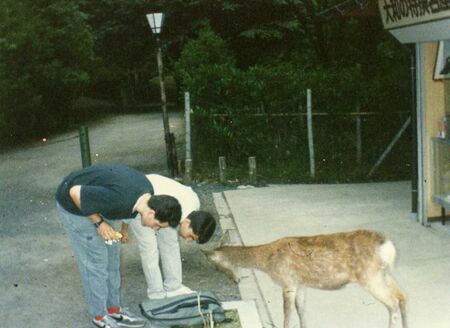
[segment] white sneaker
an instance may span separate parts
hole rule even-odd
[[[120,328],[120,327],[114,319],[107,315],[106,315],[100,320],[96,320],[94,317],[92,320],[93,325],[100,328]]]
[[[143,318],[132,313],[125,308],[124,307],[121,311],[110,314],[109,315],[110,317],[114,319],[119,327],[130,327],[134,328],[135,327],[137,328],[144,327],[147,321]]]
[[[147,294],[148,299],[152,300],[163,299],[166,297],[166,293],[164,292],[161,292],[157,293]]]
[[[166,292],[166,297],[172,297],[189,294],[195,293],[197,293],[189,288],[189,287],[182,285],[183,286],[175,290]]]

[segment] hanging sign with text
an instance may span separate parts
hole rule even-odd
[[[385,29],[391,29],[429,22],[444,19],[450,18],[450,0],[379,0],[379,7],[383,23]]]

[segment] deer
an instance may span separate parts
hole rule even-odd
[[[304,318],[305,288],[312,288],[326,290],[337,290],[350,283],[358,284],[386,306],[389,313],[389,328],[394,328],[398,321],[398,315],[400,311],[403,328],[407,328],[406,301],[406,295],[395,280],[391,273],[395,261],[396,251],[394,244],[379,232],[367,230],[358,230],[346,232],[310,236],[290,237],[282,238],[269,243],[253,246],[221,246],[211,251],[204,251],[207,258],[215,264],[217,269],[223,272],[237,284],[240,280],[238,268],[256,269],[267,273],[276,284],[282,287],[283,299],[284,328],[289,328],[291,324],[291,315],[295,309],[299,318],[300,328],[307,327]]]

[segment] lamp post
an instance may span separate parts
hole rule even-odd
[[[169,120],[167,112],[166,99],[163,74],[163,64],[162,59],[161,44],[159,36],[160,35],[164,19],[164,13],[152,13],[146,15],[148,21],[151,28],[152,32],[156,37],[157,45],[157,62],[160,85],[161,95],[161,101],[163,121],[165,140],[166,146],[167,162],[169,173],[173,178],[177,170],[177,163],[175,143],[175,139],[174,134],[170,132]]]

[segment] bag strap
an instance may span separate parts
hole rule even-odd
[[[220,302],[212,296],[202,295],[200,293],[200,297],[194,295],[162,305],[158,307],[151,309],[151,312],[156,315],[156,314],[169,313],[177,312],[180,308],[191,307],[196,305],[200,302],[200,307],[207,307],[211,304],[216,305],[220,307],[221,306]]]

